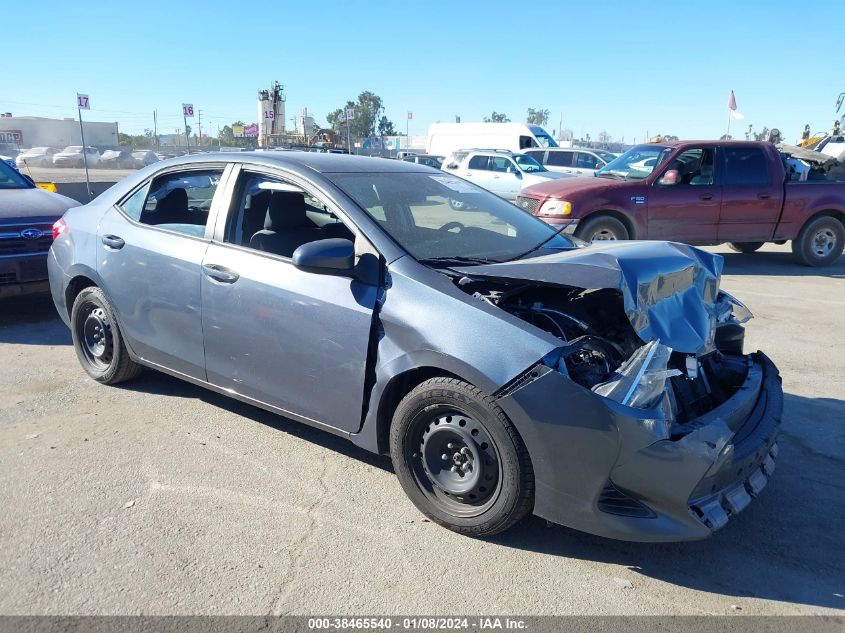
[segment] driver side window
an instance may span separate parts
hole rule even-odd
[[[244,247],[289,258],[298,247],[309,242],[330,238],[343,238],[355,241],[354,234],[330,209],[324,202],[296,185],[262,174],[245,172],[240,177],[230,217],[224,241]]]
[[[714,150],[707,148],[696,148],[686,150],[669,162],[658,182],[661,186],[676,186],[680,185],[707,186],[714,184]]]

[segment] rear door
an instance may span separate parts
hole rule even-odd
[[[547,161],[544,165],[551,171],[562,173],[575,173],[573,165],[575,151],[565,150],[560,151],[556,150],[549,150],[548,153]]]
[[[720,158],[723,196],[718,230],[719,242],[737,242],[766,241],[771,239],[782,207],[783,185],[779,182],[775,183],[769,157],[762,147],[750,145],[728,145],[720,148]]]
[[[224,173],[224,164],[205,164],[169,170],[146,181],[117,205],[106,212],[98,227],[97,270],[103,281],[103,288],[117,311],[123,332],[132,349],[145,360],[200,380],[206,380],[201,315],[201,264],[209,244],[219,196],[217,190]]]
[[[466,168],[463,173],[457,172],[463,177],[486,189],[490,190],[492,183],[492,175],[489,168],[489,157],[485,155],[474,155],[469,158]]]
[[[701,146],[687,149],[664,165],[648,190],[646,203],[648,210],[648,239],[658,239],[700,244],[716,243],[721,201],[721,188],[718,183],[714,148]]]
[[[209,383],[274,407],[283,412],[346,431],[357,431],[361,420],[366,366],[378,280],[368,283],[348,277],[307,273],[295,267],[289,256],[259,249],[255,234],[274,233],[284,237],[288,254],[299,243],[340,237],[354,240],[359,257],[374,258],[374,249],[334,205],[304,181],[284,177],[263,169],[245,167],[240,171],[226,218],[221,216],[202,265],[202,330],[205,334],[205,357]],[[295,222],[290,212],[302,211],[301,202],[306,205],[306,220]],[[277,205],[273,197],[281,192],[284,205]]]

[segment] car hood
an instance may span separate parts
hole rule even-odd
[[[494,278],[590,289],[617,289],[622,293],[626,315],[643,342],[657,340],[677,351],[700,354],[712,349],[716,315],[715,307],[723,264],[722,257],[680,243],[647,241],[626,241],[598,244],[544,256],[494,264],[455,268],[461,273],[474,278]]]
[[[68,197],[38,188],[30,189],[0,189],[0,221],[19,218],[53,217],[57,218],[62,216],[69,208],[79,206],[79,202]]]
[[[621,187],[626,187],[642,181],[626,180],[619,180],[608,178],[589,176],[575,177],[543,182],[524,188],[522,194],[542,198],[550,197],[561,198],[574,194],[586,193],[594,190]]]

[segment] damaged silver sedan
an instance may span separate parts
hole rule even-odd
[[[628,242],[586,246],[474,185],[434,169],[404,162],[323,154],[288,152],[187,157],[155,164],[122,181],[89,205],[71,210],[55,225],[49,267],[53,300],[72,333],[78,360],[91,377],[108,385],[131,379],[147,366],[341,436],[373,452],[389,453],[403,489],[423,514],[452,531],[484,537],[506,530],[529,513],[580,530],[624,540],[661,541],[701,539],[722,527],[760,493],[774,470],[783,395],[777,370],[763,353],[743,354],[744,323],[752,316],[742,303],[719,289],[722,258],[688,246],[664,242]]]

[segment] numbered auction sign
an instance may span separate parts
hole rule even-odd
[[[194,117],[194,108],[192,104],[186,104],[182,103],[183,111],[183,116],[186,117]]]
[[[88,95],[84,94],[77,93],[77,103],[78,109],[90,110],[90,103]]]

